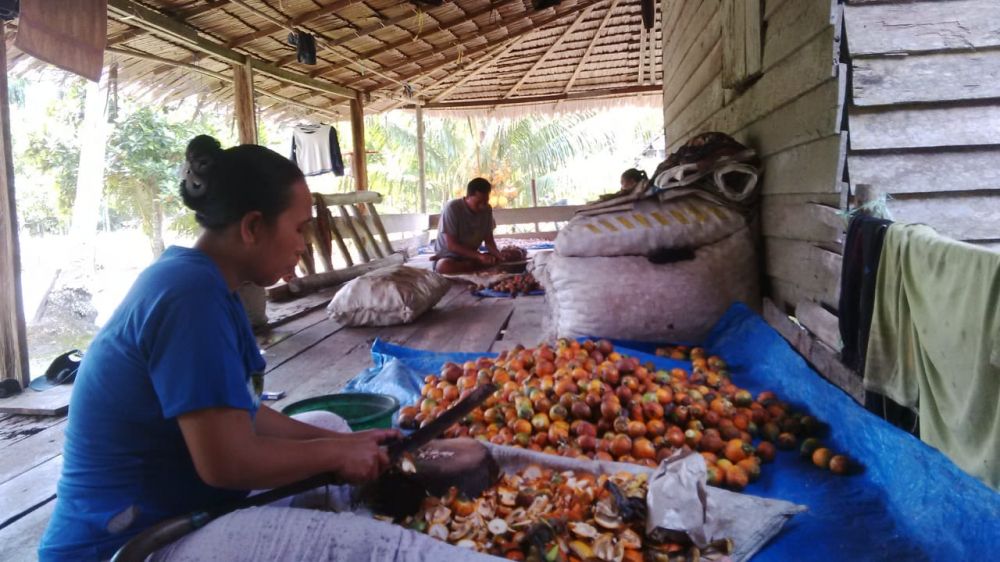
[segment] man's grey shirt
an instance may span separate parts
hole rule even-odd
[[[436,242],[436,250],[439,257],[446,258],[465,258],[448,250],[444,234],[446,233],[453,237],[459,244],[471,250],[477,250],[495,227],[492,211],[492,207],[480,212],[473,212],[461,197],[448,202],[442,210],[438,228],[438,236]]]

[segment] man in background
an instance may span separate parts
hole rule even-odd
[[[466,196],[448,202],[443,208],[438,228],[438,236],[436,242],[435,271],[444,274],[458,274],[474,272],[494,265],[500,261],[500,254],[493,236],[493,231],[496,225],[489,202],[489,198],[492,186],[485,178],[475,178],[468,183]],[[485,243],[487,252],[481,252],[480,247]]]

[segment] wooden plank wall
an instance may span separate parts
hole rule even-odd
[[[995,0],[912,1],[892,0],[877,2],[849,0],[845,10],[846,36],[851,60],[852,100],[849,111],[850,147],[847,169],[851,185],[868,184],[890,196],[889,207],[895,221],[928,223],[944,235],[994,248],[1000,240],[1000,35],[1000,3]]]
[[[664,115],[668,148],[671,152],[693,135],[708,131],[724,131],[759,151],[763,164],[761,224],[768,295],[784,313],[795,313],[797,307],[813,313],[802,315],[819,324],[810,328],[815,335],[836,333],[836,315],[815,313],[817,305],[832,313],[837,307],[844,222],[839,213],[845,207],[847,194],[843,176],[847,140],[842,128],[847,73],[839,58],[843,8],[837,0],[766,0],[762,2],[763,42],[759,77],[734,89],[724,89],[723,62],[726,43],[723,37],[724,3],[719,0],[662,0],[663,22]]]

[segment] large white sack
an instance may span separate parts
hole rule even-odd
[[[410,323],[436,304],[450,288],[450,281],[432,271],[399,265],[376,270],[350,281],[337,293],[327,307],[328,316],[346,326],[385,326]]]
[[[583,257],[634,255],[646,255],[656,250],[689,247],[697,248],[720,240],[744,227],[746,222],[743,216],[733,209],[713,203],[695,195],[664,201],[654,198],[636,202],[633,209],[591,216],[577,214],[558,234],[555,241],[555,249],[559,255]]]
[[[577,337],[586,336],[661,342],[700,343],[731,304],[740,301],[759,308],[759,284],[757,258],[754,241],[749,229],[745,228],[711,245],[696,249],[694,260],[658,265],[650,263],[645,257],[633,256],[609,257],[568,257],[553,253],[536,257],[534,273],[544,287],[550,312],[545,333],[550,337]]]

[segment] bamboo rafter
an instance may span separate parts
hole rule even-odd
[[[536,22],[525,16],[520,19],[527,19],[533,23],[522,30],[508,35],[505,39],[513,39],[559,20],[571,14],[577,10],[605,1],[606,0],[586,0],[574,6],[554,10],[551,15]],[[495,43],[488,43],[468,51],[460,52],[456,55],[430,67],[424,67],[412,73],[399,75],[399,80],[406,81],[417,76],[431,72],[454,63],[465,56],[493,48]],[[418,65],[440,55],[438,51],[415,59],[407,60],[384,70],[387,72],[395,72],[402,68],[412,65]],[[478,31],[475,35],[482,36],[510,25],[515,22],[503,22]],[[349,86],[360,82],[356,80],[348,83]],[[461,43],[456,42],[450,47],[455,47]]]
[[[586,50],[574,70],[563,92],[568,93],[573,86],[583,68],[589,59],[594,48],[611,18],[613,13],[621,0],[612,0],[611,4],[608,8],[603,19],[594,34]]]
[[[662,17],[658,14],[652,32],[637,43],[636,30],[642,14],[639,3],[619,0],[565,0],[553,9],[533,10],[527,0],[450,0],[440,6],[415,6],[408,2],[377,2],[360,0],[109,0],[108,53],[123,60],[121,84],[147,99],[172,101],[196,96],[215,106],[229,105],[231,64],[251,56],[260,112],[282,121],[301,118],[305,110],[322,110],[340,116],[345,99],[356,99],[358,89],[364,89],[365,112],[381,112],[412,103],[429,103],[437,113],[454,106],[459,113],[504,99],[504,113],[526,111],[525,100],[556,110],[584,107],[580,94],[610,105],[625,104],[641,70],[643,85],[657,86],[662,75]],[[291,29],[308,32],[318,39],[320,65],[308,67],[292,63],[292,51],[280,32]],[[13,47],[7,61],[18,76],[46,67]],[[643,91],[634,96],[637,105],[647,105],[652,98]],[[561,93],[572,96],[549,103]],[[621,93],[612,98],[601,92]]]
[[[244,56],[217,43],[204,38],[195,29],[130,0],[108,0],[109,10],[116,12],[127,20],[129,24],[144,28],[153,33],[163,35],[187,44],[200,51],[230,63],[237,63],[244,60]],[[268,62],[255,58],[251,58],[251,64],[256,71],[276,79],[334,95],[350,98],[355,96],[355,92],[348,88],[320,81],[276,67]]]
[[[496,53],[488,56],[489,58],[464,77],[436,95],[431,101],[436,102],[445,97],[453,91],[479,75],[488,69],[496,62],[522,43],[530,34],[509,42],[504,46],[500,47]]]
[[[439,33],[450,31],[454,28],[465,24],[480,17],[487,15],[504,7],[511,5],[523,3],[523,0],[504,0],[477,11],[468,13],[465,17],[443,25],[439,22],[436,29],[425,29],[420,32],[420,40],[427,41]],[[377,64],[375,58],[414,42],[419,39],[413,35],[406,38],[389,43],[371,52],[364,53],[366,60],[373,64]],[[310,74],[315,77],[324,76],[330,72],[338,70],[338,68],[325,68]]]
[[[510,89],[503,97],[510,98],[518,89],[545,61],[552,53],[556,51],[571,34],[574,33],[582,21],[589,16],[595,6],[591,5],[582,11],[580,15],[576,18],[548,49],[544,51],[542,55],[537,60],[521,77]]]
[[[363,2],[363,0],[339,0],[327,6],[321,7],[314,10],[289,19],[287,25],[293,27],[315,20],[325,15],[331,14],[337,11],[348,7],[354,4],[358,4]],[[271,23],[254,32],[235,38],[227,43],[227,47],[232,48],[237,48],[257,39],[269,36],[281,30],[283,26]]]
[[[360,38],[366,37],[385,28],[398,25],[420,15],[430,16],[430,12],[422,12],[416,8],[412,8],[409,12],[385,20],[381,20],[377,23],[356,30],[344,37],[336,40],[328,39],[328,45],[331,47],[337,47]],[[295,56],[289,55],[278,60],[276,64],[282,66],[296,60]]]
[[[165,65],[189,70],[215,79],[223,83],[233,84],[233,77],[192,64],[175,61],[147,53],[113,47],[107,47],[106,51],[120,55],[159,63]],[[278,101],[299,107],[338,119],[342,119],[343,115],[317,107],[306,102],[277,94],[264,90],[256,90],[257,94],[269,97]],[[332,106],[344,102],[335,102],[331,100],[324,101]]]
[[[362,74],[366,69],[360,62],[335,51],[333,46],[328,42],[324,35],[321,34],[316,36],[316,42],[318,46],[328,51],[335,56],[345,61],[350,65],[355,65],[362,70],[358,74]],[[280,21],[254,8],[242,0],[229,0],[233,3],[253,13],[257,14],[271,22],[275,25],[284,25]],[[393,78],[373,70],[368,70],[373,74],[381,77],[389,81],[401,85],[405,85]],[[285,30],[293,32],[294,28],[289,26]]]

